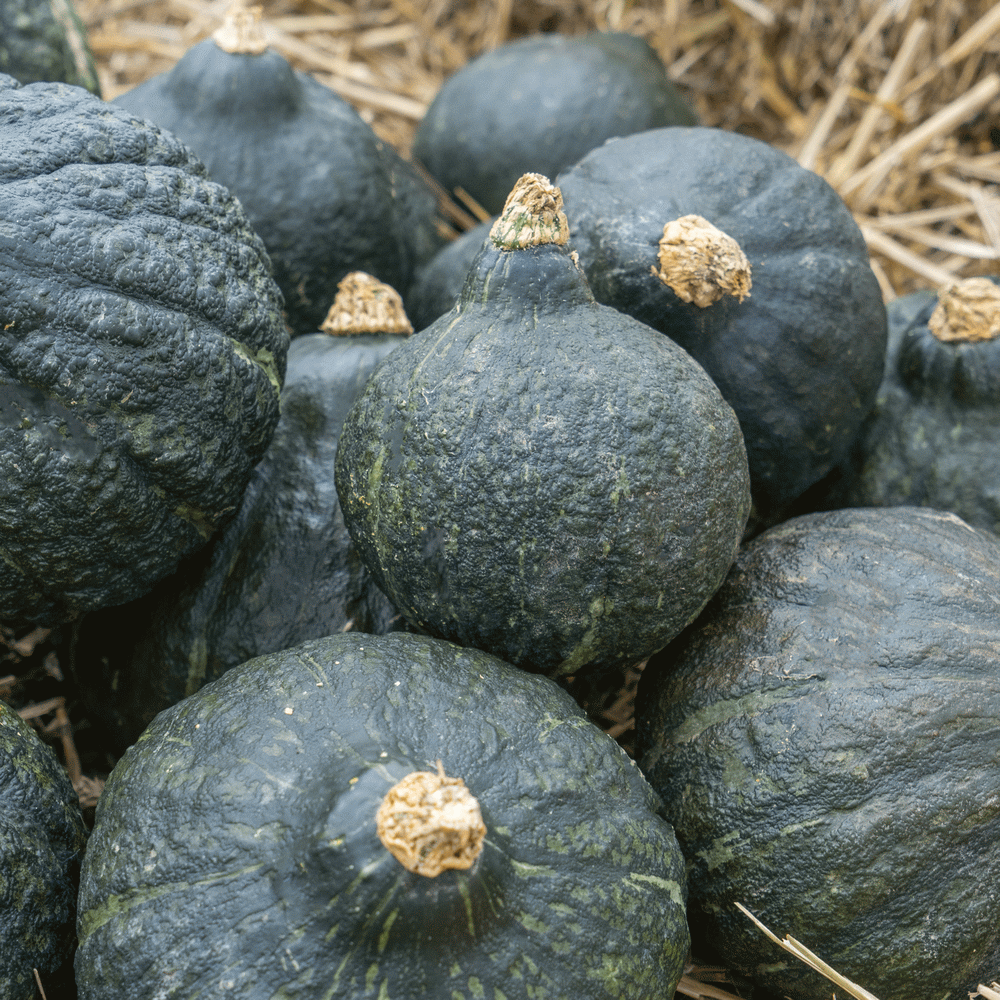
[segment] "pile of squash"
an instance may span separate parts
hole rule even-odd
[[[263,45],[251,13],[240,9],[170,71],[109,103],[74,83],[0,79],[0,621],[63,629],[73,684],[118,757],[89,832],[54,753],[0,703],[0,993],[27,1000],[41,988],[86,1000],[206,998],[672,998],[692,953],[725,966],[736,989],[756,1000],[822,1000],[830,984],[763,937],[736,904],[798,939],[883,1000],[959,1000],[1000,975],[1000,372],[1000,284],[984,278],[884,305],[858,226],[827,182],[761,141],[700,126],[649,47],[626,35],[539,36],[481,57],[446,83],[416,138],[417,167],[383,143],[346,103]],[[583,692],[611,694],[637,669],[634,758],[588,717]],[[441,190],[470,190],[495,218],[451,243],[437,216]],[[514,81],[507,101],[496,101],[496,80]]]

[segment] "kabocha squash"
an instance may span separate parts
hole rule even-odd
[[[782,152],[750,137],[708,128],[664,128],[613,140],[587,155],[557,178],[566,202],[572,240],[597,300],[622,310],[668,335],[699,360],[738,415],[745,439],[751,474],[755,530],[782,517],[784,508],[843,461],[875,399],[885,358],[887,321],[878,283],[870,267],[866,244],[848,209],[829,184]]]
[[[0,74],[9,74],[23,84],[42,81],[63,82],[83,87],[99,96],[100,89],[92,54],[84,27],[71,0],[5,0],[0,6]]]
[[[683,970],[689,940],[684,915],[683,859],[657,799],[632,761],[550,680],[523,672],[479,651],[404,632],[377,637],[346,633],[249,661],[159,716],[113,770],[99,804],[81,879],[77,972],[80,1000],[142,1000],[220,996],[414,1000],[427,997],[589,998],[671,997]],[[430,822],[437,800],[459,819]]]
[[[377,634],[398,626],[398,612],[374,583],[350,541],[337,498],[332,472],[340,428],[351,405],[376,364],[401,342],[410,328],[397,293],[368,276],[355,273],[344,279],[323,332],[295,338],[289,349],[281,418],[270,446],[254,471],[237,515],[218,536],[137,602],[92,613],[78,627],[69,659],[89,719],[104,726],[118,754],[133,743],[156,714],[243,661],[346,629]]]
[[[973,277],[934,294],[901,335],[891,342],[885,375],[874,410],[865,425],[829,504],[859,506],[923,505],[953,512],[970,523],[1000,535],[1000,281]]]
[[[692,628],[647,665],[637,693],[637,740],[642,768],[662,797],[689,864],[689,913],[694,952],[708,962],[714,957],[767,992],[803,1000],[829,1000],[831,984],[764,938],[734,904],[742,903],[768,926],[801,941],[841,973],[883,1000],[964,1000],[1000,971],[1000,695],[1000,541],[949,514],[920,508],[852,509],[806,515],[765,531],[744,549],[721,589]]]
[[[281,298],[259,238],[250,230],[239,204],[175,138],[72,85],[43,83],[21,86],[9,76],[0,79],[0,578],[0,620],[55,625],[98,607],[136,600],[231,517],[276,425],[288,338],[281,319]]]
[[[380,586],[414,627],[554,677],[587,671],[615,672],[664,646],[706,604],[734,558],[749,507],[745,451],[735,417],[703,370],[668,338],[593,299],[582,271],[564,247],[566,223],[558,190],[537,174],[522,177],[475,261],[457,306],[381,362],[346,419],[336,458],[336,487],[351,536]]]
[[[405,293],[417,264],[430,257],[445,241],[436,230],[437,199],[423,179],[338,94],[291,66],[281,54],[267,47],[266,36],[254,13],[236,6],[216,35],[193,46],[172,68],[115,98],[115,103],[172,131],[205,162],[212,177],[239,197],[250,221],[263,240],[285,299],[287,318],[294,335],[311,334],[319,328],[335,296],[337,283],[349,272],[362,270]]]
[[[449,193],[459,187],[491,213],[499,213],[519,176],[530,171],[553,177],[609,138],[667,125],[695,125],[698,118],[668,76],[657,54],[644,39],[621,32],[593,32],[579,37],[550,33],[515,40],[475,58],[445,81],[417,129],[413,146],[414,155]]]
[[[10,707],[0,700],[0,942],[0,994],[7,1000],[33,1000],[37,996],[34,969],[52,997],[72,987],[71,962],[75,940],[75,916],[80,864],[86,842],[86,831],[74,789],[54,753]]]

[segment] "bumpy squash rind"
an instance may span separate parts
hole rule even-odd
[[[332,472],[342,422],[375,365],[402,341],[399,336],[334,337],[316,334],[292,340],[282,398],[282,415],[269,448],[253,473],[237,515],[206,547],[190,557],[140,601],[86,615],[75,634],[71,665],[90,719],[106,726],[119,754],[132,744],[160,710],[169,707],[245,660],[349,628],[366,633],[384,633],[394,627],[399,613],[374,583],[350,540],[339,505]]]
[[[77,972],[81,1000],[168,1000],[228,990],[246,1000],[285,996],[324,997],[331,1000],[504,997],[621,998],[671,996],[683,969],[689,939],[684,918],[683,860],[655,796],[631,760],[552,682],[516,669],[481,652],[414,635],[364,636],[347,632],[243,664],[160,716],[116,767],[102,796],[82,875]],[[375,815],[382,796],[407,772],[435,770],[439,759],[448,775],[462,777],[480,806],[488,830],[485,848],[473,868],[428,878],[405,870],[376,838]]]
[[[0,994],[7,1000],[34,1000],[37,994],[33,969],[37,969],[49,990],[69,988],[64,978],[57,977],[71,958],[75,941],[75,917],[80,864],[86,842],[86,831],[74,789],[54,753],[11,708],[0,700],[0,942]]]
[[[964,1000],[1000,968],[1000,687],[996,681],[1000,633],[1000,543],[951,514],[901,507],[834,511],[799,517],[762,534],[744,550],[722,588],[693,627],[648,665],[637,694],[637,737],[642,768],[663,798],[690,866],[690,917],[695,953],[718,961],[776,995],[808,1000],[828,1000],[831,984],[767,940],[733,904],[741,902],[776,932],[799,939],[843,974],[884,1000]]]
[[[337,283],[350,271],[362,270],[405,293],[416,265],[428,259],[445,242],[435,229],[436,198],[419,174],[378,136],[346,100],[308,75],[294,69],[282,55],[272,49],[256,54],[225,51],[209,38],[190,48],[169,72],[153,77],[114,99],[115,104],[171,130],[205,162],[211,176],[238,196],[253,227],[264,241],[285,300],[288,323],[296,336],[318,331],[336,294]]]
[[[748,512],[748,479],[743,444],[735,417],[705,373],[685,352],[653,330],[594,301],[582,273],[565,250],[551,243],[514,251],[498,250],[489,239],[477,256],[457,307],[399,348],[376,370],[345,422],[337,455],[336,484],[350,534],[380,586],[414,627],[553,676],[619,669],[661,648],[704,606],[732,562]]]
[[[597,300],[625,311],[675,340],[702,364],[738,415],[746,443],[753,487],[755,530],[781,519],[785,508],[844,459],[875,399],[886,355],[887,319],[879,286],[870,266],[866,244],[847,207],[829,184],[783,152],[750,137],[710,128],[662,128],[611,140],[562,173],[557,180],[564,197],[572,238]],[[658,246],[665,224],[688,215],[698,215],[739,243],[752,268],[752,289],[742,302],[729,295],[705,308],[683,301],[652,272],[658,268]]]
[[[69,84],[36,83],[22,87],[8,76],[0,79],[0,440],[0,619],[56,624],[98,607],[136,599],[234,514],[253,467],[262,456],[277,422],[288,337],[281,318],[282,301],[262,246],[230,192],[208,179],[203,167],[177,139]]]

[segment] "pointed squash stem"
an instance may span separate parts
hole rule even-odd
[[[413,328],[406,314],[402,298],[398,292],[389,285],[362,271],[348,273],[338,284],[338,291],[320,330],[333,336],[345,336],[367,334],[385,334],[408,335],[413,333]]]
[[[1000,287],[986,277],[973,277],[942,287],[938,293],[938,304],[928,321],[928,326],[933,335],[942,342],[978,342],[996,339],[1000,334]]]
[[[500,249],[510,250],[550,243],[562,245],[567,242],[569,235],[569,224],[563,209],[562,192],[544,176],[536,173],[526,173],[518,180],[508,196],[503,209],[490,231],[490,237],[494,245]]]
[[[738,242],[699,215],[687,215],[666,223],[659,245],[658,259],[659,268],[651,268],[652,273],[675,292],[682,300],[704,308],[729,295],[741,302],[751,293],[751,267]]]
[[[439,759],[437,773],[418,771],[407,775],[387,792],[376,814],[377,833],[384,846],[407,870],[428,877],[435,877],[447,869],[465,870],[471,867],[482,852],[486,831],[478,801],[470,792],[461,778],[447,777]]]
[[[269,47],[265,37],[261,22],[262,6],[246,6],[242,0],[237,0],[229,7],[222,24],[212,35],[213,41],[224,51],[234,54],[261,54]]]

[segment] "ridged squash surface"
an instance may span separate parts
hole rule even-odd
[[[23,86],[0,76],[0,620],[59,624],[97,607],[123,603],[146,592],[235,513],[253,468],[276,428],[288,340],[281,316],[282,301],[262,245],[232,194],[207,178],[204,167],[175,137],[71,85],[41,82]]]
[[[696,623],[647,667],[637,694],[637,740],[642,768],[663,798],[689,864],[689,915],[695,953],[720,962],[768,993],[803,1000],[829,1000],[832,984],[766,939],[734,904],[742,903],[779,936],[792,935],[844,975],[883,1000],[964,1000],[998,976],[1000,948],[1000,542],[949,514],[919,507],[843,509],[802,516],[766,531],[745,548],[719,592]]]
[[[672,996],[687,955],[683,861],[657,799],[633,762],[549,679],[528,674],[483,653],[420,636],[345,633],[244,663],[158,717],[117,765],[101,798],[82,877],[77,972],[81,1000],[159,1000],[219,997],[354,1000],[438,998],[622,998]],[[488,833],[473,867],[428,877],[405,870],[376,837],[375,814],[386,791],[407,773],[435,770],[438,761],[477,798]]]
[[[623,667],[660,648],[694,617],[718,586],[732,561],[749,510],[746,455],[737,421],[711,380],[689,355],[654,330],[594,301],[582,271],[564,248],[553,243],[503,250],[489,238],[476,258],[457,306],[380,364],[346,420],[337,454],[337,487],[348,528],[377,582],[415,627],[553,676]]]

